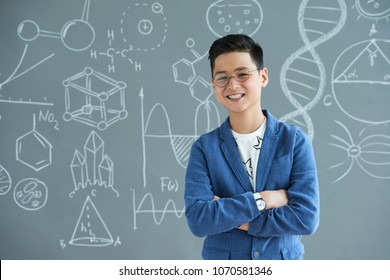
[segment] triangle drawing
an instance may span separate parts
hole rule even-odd
[[[113,239],[108,229],[100,215],[97,209],[93,203],[90,197],[88,196],[85,201],[80,215],[76,225],[71,239],[69,242],[71,245],[97,247],[108,246],[114,243]]]
[[[336,83],[367,83],[372,84],[374,83],[387,85],[390,84],[390,54],[386,54],[384,47],[380,41],[371,40],[350,63],[334,81]],[[387,46],[390,43],[386,41]]]

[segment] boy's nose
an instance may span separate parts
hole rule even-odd
[[[236,76],[231,76],[229,79],[227,84],[226,87],[234,88],[241,85],[241,82],[237,81],[238,80],[234,77]]]

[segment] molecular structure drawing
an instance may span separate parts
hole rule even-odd
[[[45,30],[41,30],[37,23],[31,20],[26,20],[20,23],[18,27],[18,34],[21,39],[25,41],[32,41],[40,37],[45,37],[57,39],[60,39],[65,47],[72,51],[82,51],[87,49],[91,46],[94,41],[95,37],[95,33],[94,29],[88,21],[89,16],[90,0],[85,0],[84,8],[81,19],[74,19],[69,21],[64,24],[60,32],[54,32]]]
[[[62,118],[66,121],[74,120],[96,128],[100,130],[104,130],[114,123],[120,120],[124,120],[128,115],[125,105],[125,93],[126,83],[114,80],[96,71],[87,66],[83,71],[75,75],[64,80],[63,84],[65,88],[65,112]],[[97,87],[104,87],[102,90]]]

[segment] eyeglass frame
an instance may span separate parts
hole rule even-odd
[[[263,69],[259,68],[255,68],[257,69],[250,70],[246,70],[246,75],[247,74],[248,74],[247,78],[244,80],[239,80],[237,77],[236,73],[239,71],[245,71],[244,69],[238,69],[234,70],[233,75],[229,76],[225,73],[227,72],[222,72],[218,73],[213,77],[213,81],[215,85],[222,88],[226,87],[229,83],[231,78],[234,78],[236,81],[241,83],[245,82],[249,79],[251,74],[256,71],[260,71]],[[227,78],[226,84],[224,85],[219,85],[218,82],[215,81],[215,76],[219,74],[225,74]]]

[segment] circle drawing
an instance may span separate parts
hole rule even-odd
[[[44,182],[34,178],[26,178],[17,184],[14,189],[14,199],[17,204],[22,208],[26,210],[32,211],[37,210],[43,207],[46,203],[48,195],[48,190]]]
[[[128,7],[122,14],[120,31],[124,42],[129,45],[129,48],[138,51],[142,51],[146,52],[151,50],[155,50],[161,46],[166,40],[167,28],[167,20],[164,14],[162,5],[156,2],[152,4],[144,3],[136,3]]]
[[[332,89],[335,102],[344,113],[353,119],[364,123],[375,124],[384,124],[390,122],[390,110],[382,106],[385,104],[390,104],[390,40],[369,40],[356,43],[343,51],[337,59],[333,68],[332,75]]]
[[[245,0],[240,2],[229,0],[219,0],[212,4],[207,10],[206,16],[208,27],[216,36],[221,37],[230,33],[237,33],[242,34],[244,33],[250,36],[254,35],[261,26],[263,18],[263,12],[259,3],[254,0]]]

